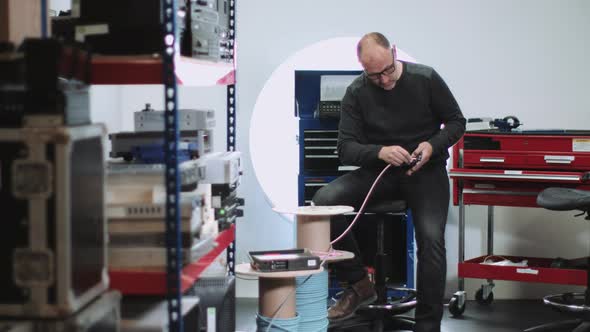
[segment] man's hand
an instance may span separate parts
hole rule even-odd
[[[399,166],[405,164],[409,164],[411,161],[411,155],[405,149],[400,146],[383,146],[379,152],[378,157],[382,160],[389,164],[391,164],[395,166]]]
[[[417,158],[420,154],[421,156],[420,160],[410,169],[406,173],[408,176],[419,170],[425,163],[427,163],[432,155],[433,149],[430,143],[425,141],[419,144],[417,148],[412,152],[411,158]]]

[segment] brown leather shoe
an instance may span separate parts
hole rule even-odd
[[[377,295],[374,289],[373,283],[366,277],[365,277],[345,290],[335,304],[328,309],[328,319],[333,322],[347,319],[353,316],[355,312],[360,306],[372,303],[377,299]]]

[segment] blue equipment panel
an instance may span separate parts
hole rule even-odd
[[[133,147],[132,152],[133,158],[141,163],[156,164],[160,164],[165,163],[165,149],[164,144],[147,144]],[[198,154],[198,147],[196,143],[179,142],[178,145],[177,159],[179,163],[195,158]]]

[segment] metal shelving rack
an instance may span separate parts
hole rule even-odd
[[[176,0],[166,0],[162,1],[164,21],[164,45],[162,54],[163,62],[163,70],[165,121],[165,160],[166,170],[165,175],[166,199],[166,249],[167,261],[166,276],[168,311],[169,330],[173,332],[184,332],[182,316],[182,287],[180,278],[181,274],[182,262],[181,234],[179,206],[180,191],[178,167],[178,151],[177,147],[179,136],[178,123],[177,86],[174,61],[176,41]]]
[[[235,0],[229,0],[229,45],[231,49],[229,63],[217,63],[176,55],[176,24],[177,0],[162,0],[164,37],[161,57],[145,56],[93,56],[91,66],[92,75],[91,84],[163,84],[165,101],[165,139],[166,145],[165,158],[166,172],[165,176],[166,196],[166,243],[167,265],[166,274],[137,271],[110,271],[111,286],[121,290],[123,294],[140,295],[158,295],[163,293],[164,279],[168,305],[169,330],[175,332],[183,332],[181,300],[183,292],[198,279],[199,275],[214,258],[222,252],[223,246],[227,245],[228,274],[234,275],[235,255],[235,226],[221,233],[216,240],[221,241],[218,247],[190,266],[182,268],[181,231],[180,225],[178,155],[177,147],[179,136],[177,113],[178,109],[177,84],[186,84],[190,86],[215,85],[227,85],[227,151],[236,151],[236,96],[235,73]],[[199,71],[206,74],[198,78]],[[142,278],[142,282],[133,282],[138,278]],[[46,0],[40,0],[46,5]]]
[[[236,151],[236,146],[236,92],[235,78],[234,76],[233,84],[227,85],[227,151]],[[229,43],[231,51],[230,52],[230,59],[235,65],[234,48],[236,35],[235,22],[235,0],[229,0]],[[235,274],[235,240],[229,244],[227,251],[227,262],[230,276]]]
[[[166,173],[165,177],[167,194],[166,199],[166,235],[167,257],[167,291],[169,330],[173,332],[180,332],[184,331],[183,327],[181,301],[182,295],[181,272],[182,267],[181,250],[181,236],[179,206],[179,191],[178,152],[177,147],[179,135],[177,113],[178,109],[177,96],[177,84],[175,67],[176,23],[176,0],[163,0],[164,27],[165,31],[163,54],[163,71],[165,102],[165,111]],[[236,119],[235,79],[233,83],[227,86],[227,151],[235,151]],[[235,0],[229,0],[229,41],[231,49],[231,60],[234,61],[235,29]],[[234,275],[235,240],[229,244],[227,251],[227,259],[230,275]]]
[[[179,79],[175,62],[177,58],[191,69],[207,67],[201,61],[176,56],[176,45],[177,41],[176,24],[177,0],[162,0],[164,35],[161,59],[150,57],[128,57],[124,56],[94,57],[90,71],[98,73],[90,84],[156,84],[163,83],[165,100],[165,140],[166,144],[165,159],[166,169],[165,180],[166,192],[166,234],[167,260],[166,281],[168,308],[169,331],[182,332],[183,328],[181,301],[183,291],[186,289],[186,279],[182,275],[182,260],[179,197],[180,192],[178,166],[178,153],[177,146],[179,137],[178,122],[178,109],[177,84]],[[223,75],[214,84],[227,84],[227,151],[236,151],[236,98],[234,46],[235,42],[235,0],[229,0],[229,44],[231,48],[230,59],[232,68],[223,64],[217,65],[215,71]],[[230,233],[224,231],[219,237],[223,243],[229,243],[227,250],[227,258],[229,274],[234,276],[235,250],[235,226]],[[211,259],[219,254],[222,249],[218,248],[206,255],[203,263],[190,267],[191,277],[196,279]],[[41,34],[43,38],[48,37],[47,16],[48,0],[41,0]],[[139,275],[134,273],[124,273],[118,276],[124,283]],[[148,281],[158,280],[158,275],[148,274]],[[145,287],[139,287],[139,293],[145,292]]]

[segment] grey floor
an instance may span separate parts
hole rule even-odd
[[[541,301],[537,300],[495,300],[491,305],[487,306],[480,305],[473,301],[468,301],[466,307],[463,317],[459,319],[452,318],[446,307],[442,325],[442,332],[448,332],[470,331],[485,332],[509,332],[523,331],[523,329],[543,323],[571,319],[570,317],[555,311],[543,305]],[[245,299],[241,298],[237,299],[236,314],[236,331],[243,332],[252,332],[256,331],[255,317],[257,310],[257,299]]]

